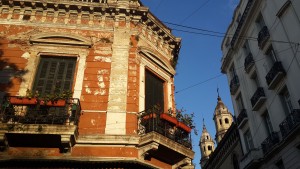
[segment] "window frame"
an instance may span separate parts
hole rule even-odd
[[[146,76],[147,72],[152,75],[159,80],[162,81],[162,100],[163,98],[162,103],[164,104],[160,105],[162,109],[160,110],[164,112],[166,108],[166,97],[165,95],[166,91],[165,93],[166,87],[166,80],[164,79],[156,73],[150,69],[148,68],[146,68],[145,71],[145,97],[145,109],[147,109],[147,99],[146,101],[147,93],[147,80]]]

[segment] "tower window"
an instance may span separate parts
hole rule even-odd
[[[225,118],[225,123],[228,124],[229,122],[228,118]]]
[[[222,125],[222,120],[220,118],[219,121],[220,125]]]
[[[208,150],[212,151],[210,150],[212,150],[212,146],[208,146]]]

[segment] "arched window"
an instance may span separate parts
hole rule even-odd
[[[212,151],[210,150],[212,150],[212,146],[209,145],[208,148],[208,150]]]
[[[220,118],[219,121],[220,125],[222,125],[222,120]]]
[[[228,124],[229,122],[228,118],[225,118],[225,123]]]

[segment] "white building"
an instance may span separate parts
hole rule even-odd
[[[299,107],[300,103],[300,0],[241,0],[234,13],[233,19],[228,28],[226,36],[222,43],[222,48],[223,54],[221,71],[227,75],[234,109],[237,120],[244,155],[239,161],[240,168],[296,168],[300,169],[300,111]]]

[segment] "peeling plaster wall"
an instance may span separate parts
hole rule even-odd
[[[109,92],[109,96],[108,101],[109,99],[107,110],[107,116],[105,132],[107,134],[117,134],[122,135],[126,134],[126,112],[127,94],[128,72],[128,63],[129,51],[130,35],[128,29],[116,29],[114,32],[114,37],[113,50],[111,68]]]

